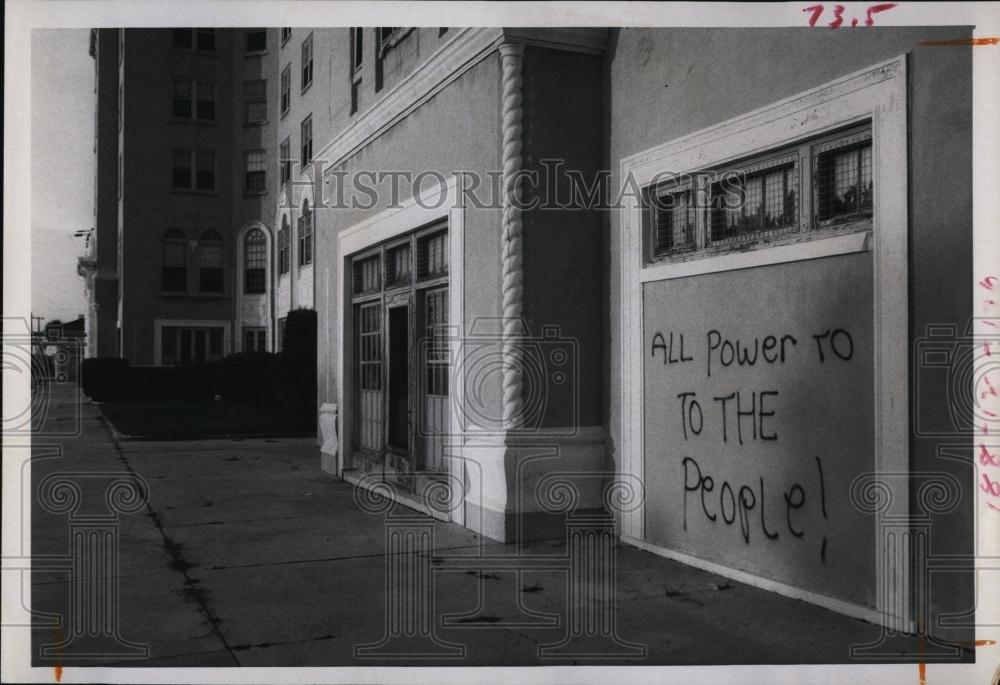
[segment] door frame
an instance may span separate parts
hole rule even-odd
[[[335,304],[335,367],[338,381],[337,386],[339,448],[337,456],[337,475],[349,479],[345,472],[353,452],[354,357],[353,342],[354,337],[351,295],[352,282],[351,259],[358,253],[436,222],[447,222],[449,261],[448,287],[449,291],[449,354],[454,360],[459,351],[455,343],[464,329],[464,199],[458,187],[458,177],[452,176],[444,185],[431,187],[392,208],[384,210],[341,231],[336,237],[336,259],[332,267],[334,277],[329,280],[329,300]],[[464,397],[464,381],[461,375],[461,363],[453,366],[449,382],[450,397],[448,458],[444,459],[451,482],[465,484],[465,474],[462,465],[465,428],[463,417]],[[465,525],[464,487],[451,487],[449,511],[443,518]],[[428,512],[442,518],[440,513]]]

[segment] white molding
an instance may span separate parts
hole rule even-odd
[[[833,235],[774,246],[762,244],[746,251],[735,252],[684,261],[657,263],[640,269],[639,279],[642,283],[665,280],[782,263],[863,252],[870,249],[871,231],[859,231],[852,233]]]
[[[695,556],[649,543],[643,540],[623,535],[621,540],[658,556],[674,560],[682,563],[741,583],[777,593],[790,598],[809,602],[851,617],[868,621],[877,624],[881,622],[881,614],[876,610],[803,589],[699,558]]]
[[[621,211],[621,430],[618,453],[622,475],[640,478],[644,475],[642,389],[642,289],[645,282],[757,265],[867,249],[861,237],[846,235],[838,238],[770,248],[741,255],[733,253],[684,262],[643,266],[641,207],[633,189],[647,186],[664,172],[683,173],[709,168],[819,135],[868,119],[872,121],[875,203],[870,249],[873,254],[874,390],[874,469],[876,473],[909,472],[908,405],[908,355],[899,351],[907,349],[908,332],[907,247],[908,230],[907,85],[905,54],[762,108],[623,159],[620,166],[623,204]],[[876,524],[876,547],[872,554],[876,569],[877,612],[868,619],[900,630],[912,630],[913,620],[908,594],[910,585],[907,550],[892,555],[879,520]],[[633,542],[644,540],[644,505],[621,517],[622,538]],[[883,482],[894,491],[892,517],[909,515],[909,487],[907,479],[887,479]],[[871,608],[821,600],[807,592],[800,597],[851,615]],[[728,568],[728,574],[743,573]]]
[[[433,187],[393,208],[385,210],[340,232],[336,239],[336,259],[331,268],[340,273],[339,285],[329,293],[335,304],[336,357],[339,449],[337,460],[337,475],[344,477],[347,451],[352,444],[353,400],[351,343],[353,337],[348,316],[351,292],[350,256],[366,249],[434,222],[446,219],[448,223],[449,249],[449,325],[464,331],[464,209],[456,178],[452,177],[444,186]],[[458,373],[452,374],[450,391],[452,395],[449,434],[461,433],[464,382]],[[449,473],[463,474],[461,444],[453,445],[448,461]],[[464,525],[464,507],[453,502],[452,520]],[[460,497],[461,493],[453,489],[453,497]]]

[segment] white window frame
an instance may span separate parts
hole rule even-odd
[[[900,534],[892,547],[881,529],[884,519],[909,516],[909,480],[884,476],[909,472],[908,356],[899,352],[908,348],[907,245],[907,75],[905,54],[767,106],[621,160],[622,203],[620,210],[621,284],[621,358],[620,433],[618,440],[622,479],[644,477],[642,289],[649,282],[821,257],[870,251],[873,257],[874,309],[874,471],[893,495],[891,509],[878,516],[873,556],[876,567],[877,605],[875,609],[810,592],[644,542],[644,503],[618,517],[623,541],[738,580],[900,630],[912,630],[908,537]],[[871,231],[848,232],[796,243],[770,246],[747,252],[736,251],[695,260],[645,264],[641,190],[665,170],[684,173],[767,152],[808,137],[817,136],[870,119],[873,144],[874,212]]]
[[[464,315],[463,289],[464,263],[464,212],[456,178],[452,177],[444,186],[431,188],[406,201],[399,207],[385,210],[340,232],[336,240],[336,263],[340,270],[337,278],[331,278],[331,299],[335,304],[335,330],[340,332],[335,343],[337,387],[339,449],[337,456],[337,475],[344,477],[345,465],[350,464],[353,456],[345,454],[353,445],[353,358],[351,320],[353,281],[352,259],[361,252],[434,223],[447,221],[449,261],[448,285],[449,295],[449,323],[450,339],[454,340],[463,329]],[[449,379],[452,400],[448,434],[452,437],[445,462],[450,473],[462,474],[464,422],[464,380],[460,363]],[[453,488],[449,508],[451,520],[461,525],[466,525],[461,488]]]

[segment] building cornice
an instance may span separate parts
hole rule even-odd
[[[339,134],[315,155],[315,159],[324,161],[327,165],[324,172],[337,167],[421,106],[439,92],[498,49],[501,44],[519,43],[532,46],[594,54],[600,54],[605,50],[607,42],[607,29],[518,28],[486,27],[457,29],[452,38],[391,89],[368,110],[358,116],[352,125]]]

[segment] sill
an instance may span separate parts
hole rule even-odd
[[[310,261],[310,262],[303,264],[299,264],[298,267],[298,271],[301,272],[307,270],[309,270],[313,268],[314,262]]]
[[[244,52],[244,58],[250,58],[263,56],[268,54],[269,50],[265,49],[264,50]]]
[[[290,107],[286,109],[280,113],[280,120],[283,120],[282,121],[286,118],[290,111]]]
[[[243,196],[248,197],[258,197],[263,196],[267,194],[267,190],[254,191],[248,190],[244,190]]]
[[[217,300],[224,299],[226,296],[224,292],[213,293],[209,292],[200,292],[195,296],[201,299],[206,299]]]
[[[269,125],[269,120],[264,120],[259,122],[245,122],[244,128],[257,128]]]
[[[302,87],[300,91],[300,95],[305,95],[305,94],[311,87],[314,81],[311,80],[309,83]]]
[[[826,257],[870,251],[872,235],[870,224],[863,224],[853,230],[839,230],[828,232],[810,231],[804,239],[801,234],[796,234],[798,240],[779,243],[760,243],[731,248],[724,252],[698,253],[701,257],[684,261],[661,261],[643,267],[639,272],[639,279],[641,283],[679,278]]]

